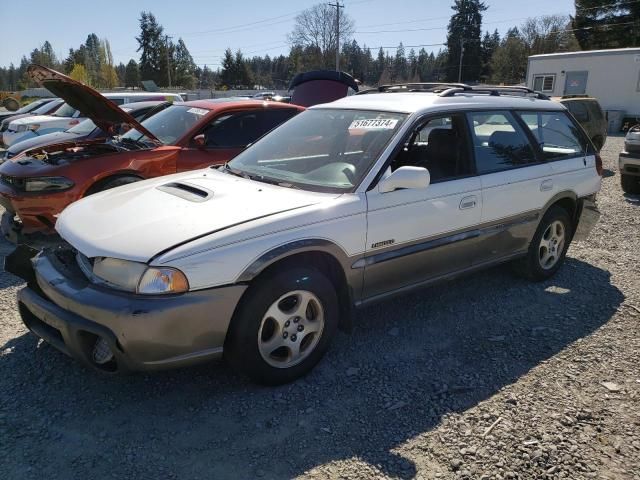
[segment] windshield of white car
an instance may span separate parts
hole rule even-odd
[[[19,114],[28,113],[33,111],[39,108],[49,102],[44,102],[43,100],[39,100],[28,104],[24,106],[18,110],[12,113],[18,115]]]
[[[154,135],[164,144],[172,144],[181,138],[197,123],[202,119],[204,115],[208,114],[209,110],[200,108],[196,108],[183,105],[173,105],[144,120],[141,124]],[[120,138],[125,141],[130,140],[137,142],[148,142],[152,141],[136,129],[131,129]]]
[[[85,136],[90,134],[96,127],[93,121],[88,119],[81,122],[77,125],[67,130],[68,133],[73,133],[73,134]]]
[[[71,117],[75,114],[76,110],[76,109],[65,103],[52,114],[52,116],[59,117]]]
[[[48,102],[40,106],[36,109],[29,113],[31,113],[37,115],[42,115],[46,114],[52,109],[56,107],[57,104],[58,106],[62,105],[62,103],[58,101],[54,100],[52,102]]]
[[[255,180],[294,186],[305,190],[342,193],[353,191],[367,174],[381,153],[406,119],[406,114],[362,110],[324,109],[307,110],[282,125],[261,139],[239,155],[228,164],[235,173]]]

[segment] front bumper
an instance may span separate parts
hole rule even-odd
[[[588,197],[581,198],[578,205],[577,220],[577,224],[575,232],[573,236],[573,240],[582,241],[586,240],[598,221],[601,215],[596,203],[596,196],[595,194]]]
[[[20,191],[10,185],[0,180],[0,205],[8,212],[18,215],[21,221],[21,233],[27,234],[36,232],[53,233],[57,217],[68,205],[80,198],[76,186],[66,191],[34,193]]]
[[[108,371],[155,370],[189,365],[221,356],[228,327],[235,308],[246,288],[244,284],[167,296],[144,296],[121,292],[91,284],[78,268],[73,255],[63,250],[46,250],[36,256],[27,264],[29,253],[25,254],[25,247],[19,247],[7,260],[7,271],[18,274],[28,281],[28,285],[18,292],[18,305],[24,323],[34,333],[61,351],[90,367]],[[106,366],[93,362],[92,350],[99,338],[106,341],[116,361]]]
[[[636,153],[625,152],[621,152],[619,156],[619,170],[621,174],[627,175],[640,176],[640,152]]]

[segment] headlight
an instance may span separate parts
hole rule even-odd
[[[143,263],[104,257],[97,257],[94,262],[92,272],[98,279],[117,288],[124,290],[141,294],[161,294],[182,293],[188,291],[189,285],[185,275],[177,269],[166,267],[150,267]]]
[[[188,282],[184,274],[177,269],[165,267],[159,268],[149,267],[145,272],[140,281],[137,288],[137,293],[142,294],[153,294],[176,293],[186,292],[189,288]]]
[[[27,178],[25,181],[25,191],[30,192],[50,191],[65,190],[74,186],[74,183],[70,180],[64,177],[36,177],[34,178]]]

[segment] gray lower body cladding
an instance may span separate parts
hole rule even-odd
[[[235,308],[247,286],[241,285],[191,292],[179,295],[149,297],[110,290],[90,283],[70,265],[65,265],[54,252],[46,251],[33,259],[36,280],[18,293],[19,309],[25,325],[33,332],[63,352],[92,367],[96,367],[91,358],[91,348],[98,338],[104,339],[113,353],[119,370],[152,370],[189,365],[221,356],[228,327]]]

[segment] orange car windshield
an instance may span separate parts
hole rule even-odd
[[[145,120],[142,125],[160,140],[164,145],[171,145],[181,138],[210,111],[206,109],[190,107],[185,105],[173,105]],[[144,134],[133,128],[121,137],[124,140],[129,140],[137,142],[151,142]]]

